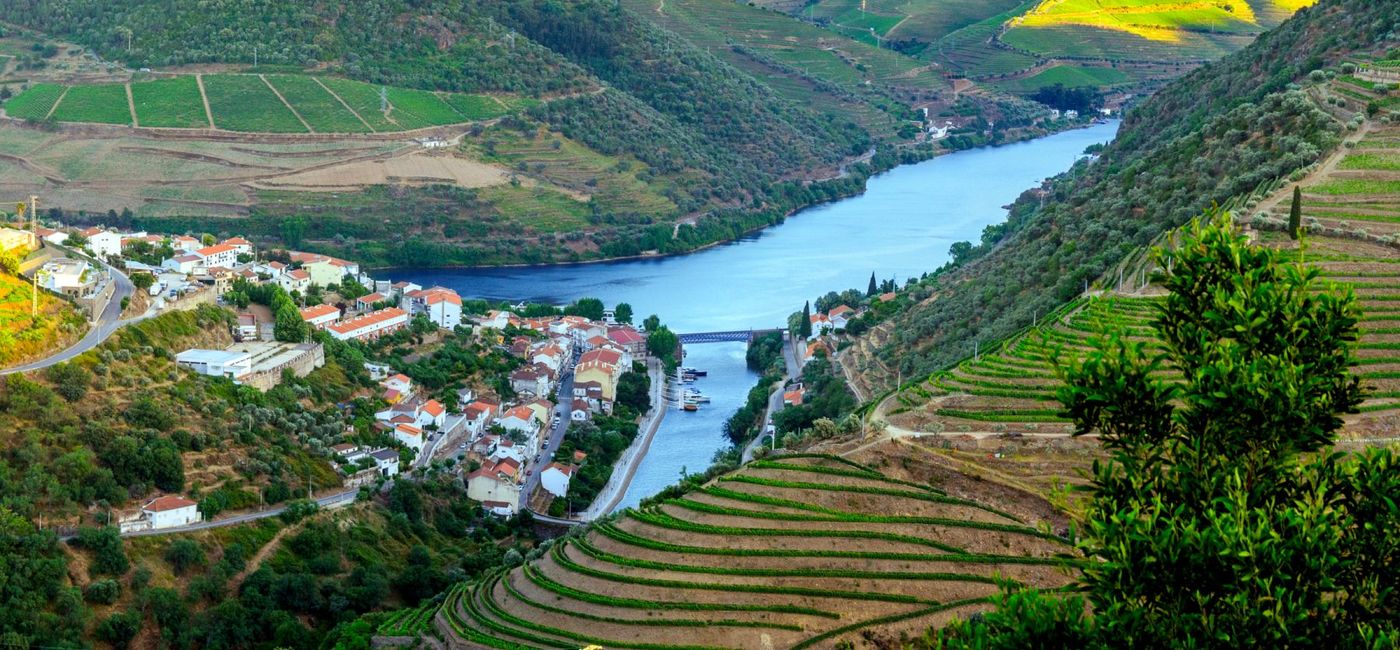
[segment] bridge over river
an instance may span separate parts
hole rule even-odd
[[[749,342],[758,337],[775,332],[783,332],[783,329],[770,329],[754,330],[745,330],[721,331],[677,334],[681,345],[692,344],[716,343],[729,342]]]

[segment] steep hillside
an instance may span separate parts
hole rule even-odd
[[[787,648],[832,647],[873,634],[889,639],[986,608],[1002,580],[1049,589],[1065,585],[1077,561],[1064,555],[1072,548],[1048,529],[1059,526],[1046,504],[1031,495],[1008,490],[1004,502],[1012,513],[958,495],[968,488],[967,479],[935,469],[927,452],[895,446],[870,454],[883,462],[895,458],[887,473],[837,457],[795,455],[755,462],[687,494],[636,509],[555,542],[522,567],[495,572],[483,580],[454,588],[434,620],[441,633],[474,647],[521,648],[569,648],[592,644],[620,648]]]
[[[25,360],[40,357],[45,353],[76,341],[86,330],[86,321],[72,305],[47,292],[40,291],[36,311],[32,284],[25,279],[0,270],[0,367],[14,366]]]
[[[888,387],[898,371],[906,377],[926,375],[972,355],[975,343],[1000,340],[1075,297],[1123,256],[1216,203],[1247,194],[1317,161],[1338,143],[1345,125],[1295,82],[1309,83],[1309,73],[1336,64],[1352,53],[1382,50],[1391,44],[1400,6],[1356,0],[1328,0],[1304,11],[1245,50],[1188,75],[1129,114],[1118,139],[1096,159],[1082,162],[1043,190],[1025,193],[1012,207],[1008,224],[987,228],[981,245],[964,250],[946,267],[909,289],[911,306],[861,342],[867,361],[855,370],[867,386]]]

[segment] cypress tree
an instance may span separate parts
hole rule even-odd
[[[810,301],[804,303],[804,307],[802,315],[801,333],[804,338],[810,337],[812,333]]]
[[[1301,225],[1301,191],[1300,186],[1295,185],[1290,212],[1288,226],[1288,232],[1290,237],[1296,240],[1299,236]]]
[[[869,281],[867,292],[867,297],[872,297],[876,295],[878,291],[877,280],[873,271]]]

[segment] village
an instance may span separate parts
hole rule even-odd
[[[100,227],[80,229],[34,227],[24,230],[0,227],[0,240],[25,253],[34,286],[64,296],[93,315],[103,312],[102,300],[111,300],[114,270],[138,289],[120,301],[126,317],[136,319],[211,303],[235,312],[229,346],[172,351],[177,365],[190,371],[266,392],[292,377],[305,377],[327,363],[326,345],[351,345],[365,353],[363,366],[373,384],[360,396],[374,405],[372,432],[346,430],[343,441],[325,450],[343,477],[343,489],[324,502],[340,504],[342,496],[362,490],[387,490],[392,481],[445,469],[461,475],[468,497],[492,514],[510,518],[529,506],[546,513],[552,501],[570,494],[571,483],[590,455],[562,444],[570,427],[624,412],[631,418],[659,419],[665,405],[644,414],[616,405],[629,373],[639,377],[643,387],[662,380],[661,366],[648,354],[646,334],[606,309],[590,318],[540,306],[516,305],[465,313],[463,297],[450,288],[377,280],[351,261],[296,250],[258,250],[248,239],[124,232]],[[445,336],[469,340],[514,361],[499,376],[432,389],[394,367],[402,336],[411,333],[425,344],[409,356],[421,359]],[[119,527],[125,535],[206,525],[194,499],[165,494],[122,516]]]

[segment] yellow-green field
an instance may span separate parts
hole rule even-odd
[[[6,367],[42,356],[46,352],[58,349],[78,339],[85,327],[85,321],[70,304],[44,291],[39,291],[37,315],[31,315],[33,287],[27,280],[0,271],[0,367]]]

